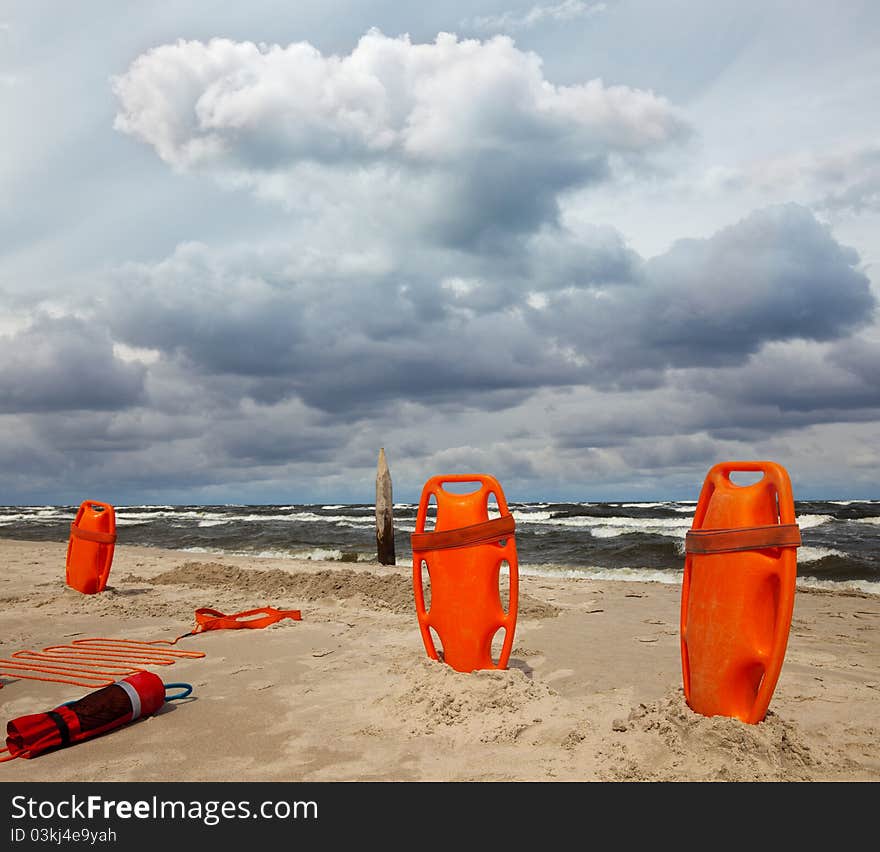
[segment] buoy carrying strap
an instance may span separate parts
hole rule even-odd
[[[118,536],[114,533],[107,533],[81,528],[75,522],[71,524],[71,535],[77,538],[88,541],[104,544],[114,544]]]
[[[196,626],[190,635],[214,629],[264,628],[283,619],[301,620],[301,610],[278,610],[269,606],[228,615],[211,608],[200,608],[195,611]],[[263,617],[255,617],[262,614]]]
[[[514,534],[515,530],[515,520],[511,514],[479,523],[450,530],[415,533],[411,534],[411,545],[413,550],[433,550],[454,548],[477,544],[490,543],[504,539]]]
[[[773,524],[773,525],[727,529],[705,529],[689,530],[686,535],[686,553],[691,554],[706,554],[743,551],[767,548],[798,547],[802,544],[799,526],[795,524]]]

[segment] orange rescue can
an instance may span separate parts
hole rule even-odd
[[[116,528],[115,511],[112,505],[97,501],[87,500],[82,503],[71,526],[66,563],[66,582],[68,586],[85,594],[99,593],[105,589],[113,558],[116,539]]]
[[[494,477],[484,474],[454,474],[429,478],[424,487],[418,508],[415,531],[412,535],[414,597],[420,631],[428,657],[440,660],[430,629],[435,630],[442,646],[443,662],[460,672],[488,669],[506,669],[513,643],[518,604],[518,565],[514,532],[515,524],[500,485]],[[501,600],[500,571],[506,561],[509,574],[508,606],[505,613]],[[434,531],[425,532],[428,507],[432,495],[438,504]],[[450,483],[476,483],[477,489],[465,494],[449,492],[443,486]],[[493,639],[501,628],[505,632],[497,661],[492,656]],[[427,569],[430,586],[430,608],[426,607],[422,574],[423,564]],[[489,519],[488,502],[494,493],[501,517]]]
[[[789,476],[781,465],[767,461],[721,462],[710,469],[702,487],[691,528],[687,534],[685,564],[681,598],[680,631],[684,694],[689,708],[705,716],[722,715],[755,725],[764,719],[784,661],[792,616],[796,583],[796,549],[801,543]],[[761,473],[760,480],[746,485],[732,483],[730,476],[737,471]]]

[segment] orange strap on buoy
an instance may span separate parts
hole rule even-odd
[[[114,544],[117,539],[116,533],[104,533],[97,531],[82,529],[72,522],[70,532],[71,536],[87,541],[103,544]]]
[[[764,719],[782,667],[789,634],[795,594],[797,550],[801,543],[789,476],[783,467],[771,461],[723,462],[712,467],[703,483],[690,532],[686,534],[685,562],[681,596],[680,633],[683,684],[686,702],[691,709],[706,716],[723,715],[753,724]],[[731,481],[731,474],[738,471],[761,473],[759,481],[741,486]]]
[[[442,645],[443,661],[457,671],[468,672],[480,669],[506,669],[512,648],[518,607],[518,567],[515,536],[515,523],[498,480],[488,474],[435,476],[429,479],[423,489],[418,509],[415,531],[412,535],[414,597],[420,631],[428,656],[435,660],[441,659],[430,631],[435,631]],[[505,562],[509,570],[509,603],[506,613],[502,605],[500,589],[500,569]],[[479,487],[471,493],[460,494],[445,490],[444,483],[475,482]],[[434,531],[425,531],[429,501],[433,496],[438,504]],[[492,657],[492,643],[497,632],[502,629],[505,636],[496,662]],[[423,564],[427,569],[430,586],[430,608],[426,608],[422,574]],[[491,495],[495,496],[501,517],[488,519],[488,503]]]
[[[283,619],[301,620],[301,610],[278,610],[272,607],[264,607],[228,615],[217,610],[205,607],[195,610],[196,626],[190,635],[214,629],[264,628]],[[254,617],[262,614],[264,617]]]
[[[411,535],[411,544],[414,549],[421,550],[435,550],[453,548],[485,543],[496,542],[508,537],[515,533],[515,521],[513,516],[506,516],[452,530],[415,533]]]
[[[744,551],[783,547],[798,547],[802,544],[799,525],[795,524],[779,524],[773,525],[735,529],[689,530],[686,535],[686,552],[706,554]]]

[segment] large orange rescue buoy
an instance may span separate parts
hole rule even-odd
[[[789,635],[796,585],[796,549],[801,543],[789,476],[781,465],[765,461],[721,462],[710,469],[702,486],[691,529],[687,532],[685,565],[681,597],[680,632],[684,694],[690,708],[705,716],[723,715],[753,724],[763,721],[780,674]],[[731,472],[762,472],[760,480],[745,486],[731,482]]]
[[[518,603],[518,564],[514,533],[515,523],[500,485],[494,477],[483,474],[458,474],[431,477],[424,486],[418,509],[415,531],[412,536],[414,594],[419,626],[425,648],[430,658],[440,660],[431,632],[435,630],[442,646],[443,661],[457,671],[468,672],[480,669],[506,669],[513,643]],[[508,611],[503,609],[500,585],[501,566],[507,562],[509,574]],[[443,489],[444,483],[475,483],[480,487],[464,495]],[[434,531],[425,532],[429,501],[433,494],[438,504]],[[497,662],[492,657],[493,639],[501,628],[505,632]],[[430,586],[430,608],[426,608],[422,574],[423,564],[427,570]],[[488,501],[494,493],[501,517],[489,519]]]
[[[87,500],[82,503],[71,526],[66,563],[66,584],[85,594],[99,593],[105,589],[113,558],[116,539],[115,509],[110,504],[97,501]]]

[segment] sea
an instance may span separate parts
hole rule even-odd
[[[657,502],[544,502],[508,503],[516,522],[516,543],[520,575],[680,583],[683,575],[685,534],[692,524],[696,501],[661,501]],[[369,504],[296,504],[288,505],[149,505],[115,506],[118,547],[128,545],[176,549],[200,555],[246,555],[255,559],[284,558],[363,563],[377,562],[375,505]],[[797,562],[798,586],[880,595],[880,500],[796,501],[795,508],[802,539]],[[0,538],[66,542],[79,506],[0,506]],[[417,505],[397,502],[393,508],[396,565],[411,565],[410,533],[415,531]],[[498,510],[490,504],[490,517]]]

